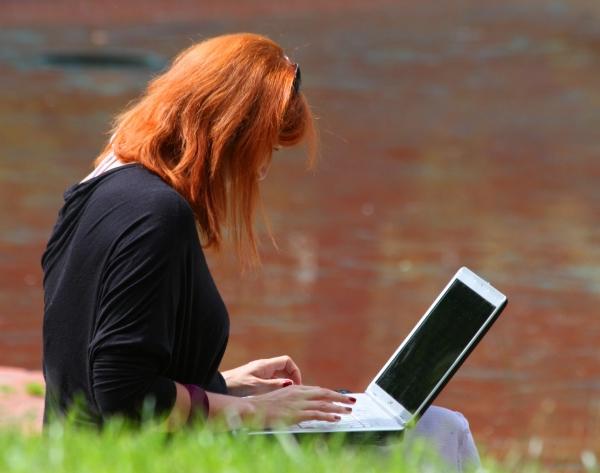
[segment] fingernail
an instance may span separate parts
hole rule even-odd
[[[286,387],[291,385],[294,383],[291,381],[285,381],[282,385],[282,387]]]
[[[348,407],[347,407],[344,409],[348,412],[352,412],[352,408]]]
[[[341,420],[341,417],[337,415],[336,416],[335,414],[334,419],[337,421]]]
[[[354,403],[358,400],[356,398],[352,397],[349,396],[348,399],[353,403]]]

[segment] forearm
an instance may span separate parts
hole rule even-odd
[[[173,407],[166,420],[166,429],[169,431],[177,430],[182,427],[186,423],[190,416],[191,410],[191,401],[189,392],[182,384],[175,382],[176,392],[176,398]]]
[[[209,408],[208,419],[225,419],[229,421],[235,419],[242,420],[246,419],[254,414],[255,408],[251,401],[247,399],[234,396],[207,392],[209,403]]]
[[[357,400],[334,391],[317,387],[297,385],[260,395],[249,397],[241,397],[206,392],[209,405],[208,419],[222,420],[226,429],[238,428],[244,426],[263,427],[284,424],[290,424],[310,420],[316,420],[333,422],[341,419],[340,414],[347,414],[353,410],[349,407],[339,404],[354,404]],[[178,412],[185,416],[185,398],[181,404],[176,403],[173,415],[177,418]]]
[[[246,400],[238,397],[208,392],[206,392],[209,403],[209,412],[204,414],[210,419],[242,420],[251,415],[254,411],[252,404]],[[188,389],[183,384],[175,383],[177,395],[174,405],[166,421],[166,426],[167,430],[172,431],[179,429],[187,422],[191,414],[192,405]]]

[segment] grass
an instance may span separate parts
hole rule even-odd
[[[37,382],[31,382],[26,384],[25,389],[27,393],[28,394],[32,396],[39,397],[44,397],[45,393],[45,386]]]
[[[15,388],[9,385],[0,385],[0,394],[11,394],[15,392]]]
[[[149,425],[137,430],[128,428],[116,420],[101,431],[77,428],[57,423],[50,426],[44,434],[24,434],[14,430],[0,430],[0,471],[4,473],[23,473],[51,471],[57,473],[85,472],[162,473],[167,471],[240,473],[247,472],[273,473],[278,472],[328,472],[361,473],[368,472],[423,473],[450,472],[449,468],[437,459],[424,444],[415,444],[409,447],[396,440],[384,447],[349,441],[340,436],[307,439],[299,442],[292,436],[272,437],[225,433],[209,427],[201,427],[168,435],[155,425]],[[523,473],[543,473],[543,468],[533,465],[520,464],[500,465],[488,458],[478,473],[501,473],[516,471]]]

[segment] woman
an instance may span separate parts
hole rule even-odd
[[[64,203],[42,259],[45,295],[44,340],[44,370],[47,386],[45,419],[52,415],[62,416],[79,400],[78,421],[101,425],[107,417],[117,414],[137,419],[148,402],[156,414],[165,416],[171,429],[197,417],[214,417],[232,413],[242,420],[269,424],[307,420],[335,421],[351,410],[352,398],[324,388],[304,386],[299,369],[288,356],[256,361],[220,374],[218,368],[228,340],[228,314],[207,267],[201,247],[220,249],[226,227],[243,264],[255,264],[258,258],[253,221],[259,193],[259,181],[266,175],[274,147],[295,145],[305,138],[313,151],[315,140],[311,114],[300,90],[300,70],[274,42],[252,33],[217,37],[192,46],[178,56],[170,68],[151,82],[142,98],[116,119],[111,141],[97,159],[94,172],[66,191]]]

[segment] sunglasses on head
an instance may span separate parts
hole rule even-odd
[[[300,68],[298,63],[295,63],[295,75],[292,87],[293,89],[294,94],[298,94],[299,92],[300,87],[301,83],[301,73]]]

